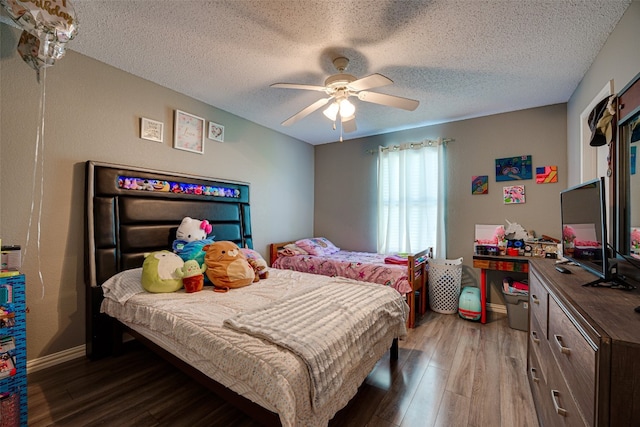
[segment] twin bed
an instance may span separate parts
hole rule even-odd
[[[410,329],[414,327],[417,313],[423,314],[426,310],[426,288],[427,282],[428,260],[433,257],[431,248],[427,249],[401,257],[386,256],[382,254],[341,250],[330,253],[307,253],[303,248],[299,248],[294,241],[271,244],[269,248],[270,265],[275,268],[317,274],[334,277],[338,276],[380,284],[391,287],[405,297],[410,308],[409,316],[407,324]],[[416,295],[420,295],[420,300],[416,302]],[[317,239],[304,239],[298,242],[313,240]]]
[[[391,358],[398,358],[397,340],[405,335],[409,308],[401,294],[391,287],[337,277],[328,277],[271,268],[269,278],[227,293],[218,293],[206,286],[201,292],[152,294],[143,290],[140,283],[141,267],[145,253],[170,248],[180,221],[186,216],[209,220],[216,240],[230,240],[242,247],[252,247],[251,212],[249,201],[249,184],[217,181],[204,177],[94,162],[86,162],[86,219],[87,355],[92,358],[119,353],[125,332],[144,343],[180,369],[265,425],[304,426],[324,426],[351,399],[375,364],[391,347]]]

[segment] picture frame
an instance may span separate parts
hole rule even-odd
[[[523,156],[517,156],[506,158],[495,159],[496,171],[496,181],[506,181],[519,180],[532,179],[532,155],[525,155]]]
[[[163,142],[163,132],[164,126],[163,122],[157,121],[143,117],[141,117],[140,124],[140,138],[143,139],[158,142]]]
[[[503,198],[504,204],[523,204],[526,202],[525,193],[525,185],[514,185],[512,186],[507,186],[503,187]]]
[[[200,154],[204,153],[205,120],[202,118],[180,110],[175,110],[174,131],[174,143],[173,148]]]
[[[212,140],[220,142],[224,142],[224,126],[213,122],[209,122],[208,127],[208,138]]]

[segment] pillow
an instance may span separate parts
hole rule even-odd
[[[256,261],[259,265],[263,265],[267,266],[268,265],[260,253],[252,249],[246,248],[240,248],[240,250],[244,255],[247,260],[252,260]]]
[[[130,298],[137,294],[146,292],[142,286],[141,280],[142,272],[142,267],[123,271],[113,276],[103,283],[102,286],[104,297],[123,304]]]
[[[307,252],[312,255],[320,256],[325,255],[329,255],[339,251],[340,249],[327,239],[323,237],[314,237],[316,238],[305,239],[299,240],[295,242],[296,245],[303,249]]]
[[[284,246],[284,250],[288,250],[288,253],[295,255],[306,255],[309,253],[294,243],[291,243]]]

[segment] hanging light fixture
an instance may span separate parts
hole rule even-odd
[[[338,112],[340,108],[339,104],[336,102],[334,102],[330,104],[328,108],[323,111],[323,113],[326,117],[335,122]]]
[[[340,106],[339,110],[341,118],[347,118],[353,116],[355,112],[355,107],[349,100],[345,98],[340,101]]]

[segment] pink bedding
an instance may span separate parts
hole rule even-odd
[[[333,277],[338,276],[357,280],[381,284],[395,288],[402,296],[412,291],[408,278],[408,266],[384,263],[386,255],[373,253],[346,251],[342,250],[330,255],[317,256],[309,255],[278,256],[272,267],[316,274]]]

